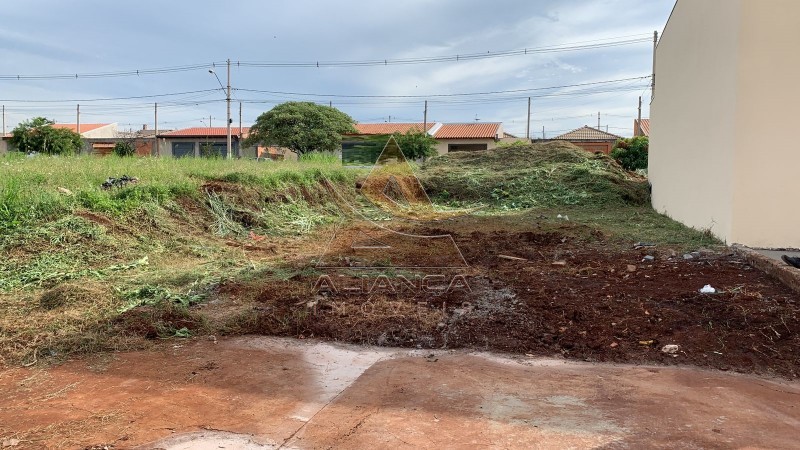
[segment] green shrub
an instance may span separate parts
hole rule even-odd
[[[648,155],[649,139],[643,136],[618,140],[610,156],[614,159],[624,168],[629,171],[646,170],[648,163]]]
[[[113,149],[113,153],[118,156],[123,157],[127,157],[135,155],[135,149],[132,143],[128,142],[117,142]]]

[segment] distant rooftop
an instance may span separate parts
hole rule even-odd
[[[164,133],[160,133],[159,136],[164,137],[212,137],[216,138],[223,137],[227,137],[227,127],[193,127],[191,128],[181,129]],[[231,126],[231,136],[239,138],[239,126]],[[250,127],[243,127],[242,130],[244,136],[248,135]]]
[[[80,132],[82,133],[91,131],[100,128],[111,125],[113,125],[109,123],[80,123]],[[77,124],[63,124],[57,123],[52,125],[53,128],[62,129],[68,129],[74,132],[77,132],[78,126]]]
[[[587,126],[577,129],[571,131],[553,138],[555,140],[580,141],[608,141],[622,139],[622,137],[614,134],[603,131],[599,129]]]
[[[385,135],[397,133],[403,134],[411,130],[422,131],[424,123],[390,123],[363,123],[354,125],[357,131],[357,134],[364,135]],[[426,129],[428,132],[434,125],[434,123],[428,123]]]
[[[437,139],[493,139],[498,137],[500,127],[501,123],[445,123],[436,132],[434,136]]]

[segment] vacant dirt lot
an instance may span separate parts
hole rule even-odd
[[[797,295],[726,251],[704,251],[689,259],[671,249],[662,247],[636,249],[620,244],[587,227],[541,217],[509,216],[505,217],[465,217],[441,221],[436,228],[399,225],[397,229],[411,235],[451,235],[469,267],[418,268],[428,246],[426,239],[393,240],[390,232],[362,224],[338,230],[335,235],[349,243],[368,235],[382,242],[392,242],[391,248],[371,249],[391,267],[376,267],[371,260],[352,255],[341,258],[346,267],[309,271],[326,251],[325,245],[300,248],[289,263],[295,274],[286,279],[222,284],[217,306],[201,305],[199,311],[218,312],[229,306],[236,311],[215,319],[227,323],[222,332],[323,338],[355,343],[416,348],[472,348],[603,362],[686,364],[717,369],[797,378],[800,365],[800,331]],[[457,275],[462,275],[470,287],[447,288]],[[708,283],[718,291],[714,294],[699,293]],[[679,345],[674,353],[662,352],[665,345]],[[320,276],[332,281],[335,293]],[[431,257],[439,262],[439,248]],[[430,289],[422,288],[427,275]]]

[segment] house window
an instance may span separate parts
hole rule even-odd
[[[194,142],[173,142],[172,145],[172,152],[173,156],[177,158],[184,157],[194,157]]]
[[[488,144],[448,144],[448,152],[467,151],[479,151],[488,149]]]

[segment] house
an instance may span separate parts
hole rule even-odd
[[[157,156],[188,157],[213,156],[227,157],[227,127],[192,127],[158,134],[159,142]],[[241,142],[248,137],[250,127],[231,127],[231,138],[232,153],[234,158],[286,160],[297,160],[297,155],[289,150],[277,147],[268,147],[258,146],[243,147]]]
[[[743,1],[719,0],[678,0],[656,49],[655,87],[650,116],[653,121],[650,140],[649,167],[653,208],[695,229],[707,230],[728,243],[738,243],[753,247],[800,248],[800,213],[797,178],[800,167],[800,151],[793,131],[797,121],[797,106],[800,102],[800,53],[796,50],[800,37],[800,2],[795,0]]]
[[[633,136],[636,137],[642,136],[649,137],[650,133],[650,120],[643,118],[640,123],[639,119],[634,119]]]
[[[429,123],[426,125],[422,123],[390,123],[362,123],[353,125],[357,131],[356,135],[364,136],[373,135],[390,135],[396,133],[404,134],[410,130],[421,131],[425,127],[426,131],[430,131],[435,125],[434,123]]]
[[[383,137],[396,133],[404,134],[410,130],[422,131],[423,129],[437,141],[436,148],[438,154],[442,155],[454,151],[470,151],[496,149],[498,141],[507,140],[516,141],[516,139],[507,137],[499,123],[361,123],[354,125],[358,133],[344,136],[342,144],[343,160],[350,163],[371,164],[385,145],[386,141]]]
[[[80,134],[83,139],[84,147],[80,153],[105,155],[111,153],[118,137],[118,129],[116,123],[83,123],[79,124],[75,123],[56,123],[51,126],[57,129],[67,129],[76,133]]]
[[[161,133],[158,136],[159,142],[157,156],[187,157],[214,156],[227,157],[227,127],[193,127]],[[241,128],[241,134],[239,127],[231,127],[231,143],[233,157],[256,157],[256,148],[240,149],[240,144],[243,138],[246,138],[250,127]]]
[[[51,126],[57,129],[68,129],[79,134],[84,138],[96,138],[100,139],[117,137],[118,132],[116,123],[98,123],[64,124],[56,123]]]
[[[610,154],[616,142],[623,137],[592,127],[584,126],[584,127],[576,129],[556,137],[552,140],[562,140],[567,141],[587,151],[594,153],[601,152],[605,154]]]
[[[110,152],[117,140],[118,132],[116,123],[91,123],[73,124],[65,123],[66,124],[56,123],[51,126],[57,129],[67,129],[80,134],[83,139],[84,146],[81,152],[86,154],[97,153],[102,154]],[[8,151],[8,147],[11,134],[9,133],[4,136],[0,145],[0,155]]]
[[[465,151],[491,150],[497,148],[497,145],[505,135],[501,123],[489,123],[478,122],[474,123],[458,123],[436,124],[429,132],[438,142],[436,149],[439,155],[443,155],[450,152]]]

